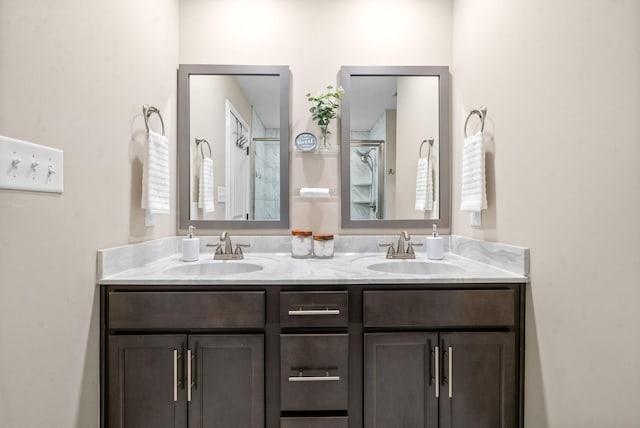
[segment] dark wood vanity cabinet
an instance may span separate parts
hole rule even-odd
[[[517,289],[486,289],[482,290],[393,290],[364,292],[364,326],[369,328],[364,337],[364,428],[379,428],[391,426],[399,420],[404,428],[468,428],[518,427],[518,396],[517,321],[519,317],[519,302]],[[405,330],[396,332],[374,332],[389,330]]]
[[[393,426],[398,421],[402,421],[401,426],[409,428],[437,427],[468,428],[517,427],[516,418],[515,337],[513,333],[488,333],[377,333],[365,334],[364,375],[364,403],[365,427],[376,428]]]
[[[264,329],[264,292],[205,292],[115,291],[107,294],[105,324],[108,328],[105,343],[108,354],[104,368],[107,380],[106,426],[110,428],[199,428],[209,427],[226,428],[264,428],[264,333],[240,333],[239,330]]]
[[[524,304],[524,284],[414,284],[392,285],[376,284],[252,286],[248,285],[111,285],[101,287],[101,380],[102,384],[101,417],[102,428],[398,428],[523,428]]]

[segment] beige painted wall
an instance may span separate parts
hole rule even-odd
[[[146,134],[141,109],[145,102],[161,109],[174,154],[176,129],[176,79],[178,23],[178,0],[74,0],[46,1],[0,0],[0,134],[64,149],[65,193],[58,195],[0,190],[0,428],[98,427],[99,403],[98,289],[95,285],[96,249],[175,234],[175,208],[171,215],[155,216],[156,227],[146,229],[140,204],[142,143]],[[172,160],[172,188],[175,188],[175,156]]]
[[[526,427],[531,428],[637,427],[640,422],[640,391],[640,312],[637,307],[640,300],[640,221],[640,31],[640,2],[633,0],[553,1],[456,0],[454,9],[453,86],[454,189],[460,189],[460,141],[467,111],[483,104],[489,108],[485,131],[490,140],[487,159],[489,210],[483,214],[483,228],[471,229],[468,214],[458,211],[460,191],[454,190],[453,233],[531,247],[532,283],[527,296]]]
[[[341,65],[450,65],[452,52],[452,2],[448,0],[349,0],[302,1],[298,0],[245,1],[221,0],[180,0],[180,63],[186,63],[290,65],[291,73],[291,138],[301,132],[308,131],[319,134],[317,126],[310,118],[306,93],[319,93],[329,84],[336,84]],[[342,233],[340,225],[339,176],[339,156],[335,152],[326,156],[291,153],[291,194],[302,187],[328,187],[336,197],[319,202],[293,197],[290,211],[292,228],[310,228],[318,232]],[[330,142],[337,145],[340,137],[333,120]],[[234,234],[256,233],[250,230],[234,230]],[[289,230],[268,230],[263,233],[287,233]],[[350,230],[343,233],[363,233],[367,230]],[[208,234],[216,231],[199,231]]]

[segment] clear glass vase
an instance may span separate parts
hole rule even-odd
[[[321,127],[321,137],[320,141],[318,145],[318,151],[322,152],[324,151],[328,151],[330,146],[329,142],[328,141],[328,135],[329,133],[327,128],[325,127]]]

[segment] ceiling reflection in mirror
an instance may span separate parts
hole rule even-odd
[[[345,88],[342,105],[342,141],[348,141],[348,150],[343,146],[342,155],[343,181],[342,185],[343,227],[385,227],[408,226],[426,227],[428,221],[443,226],[448,226],[448,115],[447,100],[442,100],[448,80],[447,67],[342,67],[342,83]]]
[[[283,74],[261,74],[255,71],[251,73],[250,66],[180,66],[185,67],[209,67],[205,70],[216,72],[194,72],[182,77],[186,80],[184,88],[189,94],[184,103],[188,111],[184,126],[188,129],[188,136],[180,132],[181,139],[179,149],[187,152],[188,175],[180,173],[182,179],[188,180],[188,188],[181,186],[188,194],[188,202],[184,208],[188,213],[188,224],[199,224],[211,227],[287,227],[288,215],[287,179],[288,175],[287,155],[288,125],[283,126],[283,122],[288,124],[288,82],[287,95],[283,95]]]

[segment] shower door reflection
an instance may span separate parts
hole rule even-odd
[[[356,220],[379,219],[385,218],[384,206],[385,170],[385,157],[384,140],[351,140],[350,166],[351,178],[351,219]]]
[[[252,155],[251,162],[254,173],[254,179],[252,183],[252,199],[251,197],[252,208],[251,212],[253,216],[248,219],[254,220],[278,220],[280,212],[280,163],[279,159],[280,149],[280,138],[258,137],[254,137],[252,143]]]

